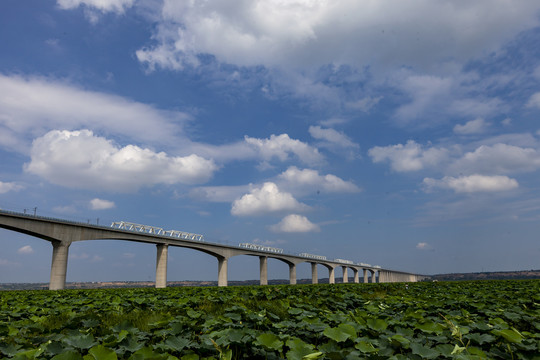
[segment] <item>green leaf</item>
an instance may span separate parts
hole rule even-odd
[[[292,360],[301,360],[305,356],[313,353],[314,347],[313,345],[305,343],[305,342],[298,338],[294,338],[287,340],[286,344],[290,349],[286,355],[287,359]]]
[[[522,335],[514,329],[504,329],[502,330],[492,330],[492,332],[491,333],[497,336],[502,337],[511,343],[520,343],[523,339]]]
[[[424,332],[431,333],[441,334],[443,332],[444,328],[442,325],[431,321],[427,321],[423,323],[418,323],[414,326]]]
[[[283,343],[275,334],[271,333],[264,333],[258,336],[257,335],[256,342],[261,345],[262,345],[267,348],[273,350],[282,351]]]
[[[175,350],[180,351],[187,347],[191,344],[191,340],[181,337],[169,337],[165,342],[166,345]]]
[[[10,344],[6,345],[0,345],[0,352],[7,356],[11,356],[10,357],[15,355],[21,347],[21,345],[17,345]]]
[[[303,359],[318,359],[324,355],[324,353],[322,352],[317,352],[303,356],[302,360]]]
[[[397,334],[390,337],[391,342],[395,344],[400,344],[398,345],[404,348],[407,349],[410,347],[410,340],[401,335]]]
[[[154,351],[149,347],[145,347],[140,349],[134,353],[132,355],[129,359],[132,360],[144,360],[148,359],[155,360],[166,360],[171,356],[167,354],[161,354]]]
[[[348,324],[340,324],[337,328],[328,327],[324,329],[323,334],[329,338],[337,342],[343,342],[350,338],[356,338],[356,332],[353,326]]]
[[[202,315],[202,313],[195,311],[191,309],[188,309],[187,311],[187,315],[192,318],[195,319],[200,318]]]
[[[427,359],[434,359],[438,358],[441,354],[439,351],[430,348],[417,343],[411,343],[410,347],[411,347],[413,354],[415,354]]]
[[[93,347],[89,350],[89,354],[96,360],[117,360],[117,354],[112,350],[103,346],[104,345],[98,345]]]
[[[51,360],[82,360],[83,358],[81,354],[75,350],[66,350],[60,354],[54,356]]]
[[[478,344],[481,345],[485,343],[490,343],[496,340],[497,339],[493,336],[489,334],[484,334],[474,333],[473,334],[469,334],[465,337],[469,339]]]
[[[388,325],[383,319],[375,318],[368,318],[366,322],[367,326],[372,329],[378,331],[378,332],[383,331],[388,327]]]
[[[454,347],[454,348],[451,353],[451,355],[460,354],[467,349],[465,348],[467,347],[461,347],[456,344]]]
[[[356,343],[355,348],[359,350],[363,353],[373,353],[378,351],[378,349],[374,347],[371,343],[361,340],[357,345]]]
[[[181,360],[198,360],[200,359],[198,355],[196,354],[188,354],[183,356],[182,355]]]
[[[78,349],[88,349],[95,345],[96,345],[96,343],[92,334],[81,334],[79,335],[67,337],[63,340],[66,344]]]

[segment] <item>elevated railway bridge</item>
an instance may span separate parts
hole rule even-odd
[[[318,283],[317,265],[321,265],[328,269],[329,283],[335,283],[335,268],[342,268],[343,282],[349,282],[348,270],[352,270],[354,282],[359,283],[361,274],[364,283],[377,281],[382,282],[414,282],[422,280],[425,276],[373,266],[348,260],[338,259],[329,260],[324,256],[306,253],[296,254],[287,254],[280,249],[245,243],[236,246],[204,241],[202,235],[175,230],[166,230],[156,227],[120,221],[107,226],[88,224],[53,218],[0,210],[0,228],[30,235],[50,242],[53,246],[49,290],[65,289],[69,248],[72,243],[77,241],[118,240],[155,244],[157,248],[155,288],[164,288],[167,284],[167,268],[168,250],[169,246],[188,248],[207,253],[217,259],[218,286],[227,286],[228,279],[227,264],[231,257],[240,255],[257,256],[260,260],[260,285],[268,285],[268,272],[267,263],[269,258],[280,260],[289,266],[289,284],[296,284],[296,265],[306,262],[311,264],[312,284]]]

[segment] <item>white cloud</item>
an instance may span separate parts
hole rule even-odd
[[[319,232],[320,230],[319,226],[311,222],[304,216],[299,215],[295,214],[291,214],[283,218],[279,223],[274,225],[270,227],[272,231],[277,232],[290,232],[288,233],[297,232]]]
[[[110,209],[115,207],[115,203],[112,201],[95,198],[90,201],[90,208],[93,210],[101,210]]]
[[[311,146],[296,139],[291,139],[288,134],[281,134],[280,136],[272,135],[267,139],[261,139],[245,136],[245,141],[250,147],[256,151],[263,160],[269,160],[276,158],[281,161],[285,161],[289,159],[289,154],[293,154],[301,161],[308,164],[317,164],[323,161],[323,158],[316,148],[311,147]]]
[[[35,251],[33,249],[29,244],[18,249],[17,252],[19,254],[31,254]]]
[[[511,125],[513,120],[510,118],[505,118],[505,119],[501,121],[501,124],[505,126],[509,126]]]
[[[252,189],[249,194],[246,194],[233,202],[231,210],[231,214],[238,216],[260,215],[266,213],[286,211],[296,211],[306,209],[307,206],[298,202],[290,193],[285,192],[281,192],[276,184],[271,182],[266,182],[259,188]]]
[[[508,110],[506,105],[501,99],[482,96],[477,93],[484,91],[481,81],[475,73],[463,73],[460,68],[449,70],[447,74],[439,75],[419,75],[410,71],[403,71],[393,79],[393,85],[410,97],[410,101],[398,107],[395,113],[395,117],[401,125],[415,123],[419,126],[425,126],[446,121],[450,115],[468,117],[486,117]]]
[[[483,133],[488,128],[490,124],[486,122],[483,118],[477,118],[477,119],[469,121],[463,125],[457,124],[453,129],[454,133],[462,135],[466,135]]]
[[[305,169],[301,170],[294,166],[292,166],[278,176],[279,179],[284,181],[284,186],[292,188],[300,192],[313,192],[317,191],[332,192],[338,192],[353,193],[361,191],[354,183],[342,180],[342,179],[332,174],[320,175],[318,171],[310,169]]]
[[[434,188],[452,189],[457,193],[489,192],[496,192],[512,190],[520,187],[517,181],[506,176],[490,176],[474,174],[469,176],[464,176],[456,178],[447,176],[440,180],[429,178],[422,180],[428,191]]]
[[[128,259],[132,259],[136,257],[137,256],[133,253],[132,253],[126,252],[128,253],[124,253],[123,252],[122,257]]]
[[[526,105],[528,107],[532,107],[540,109],[540,92],[537,92],[530,97]]]
[[[209,180],[217,169],[214,162],[193,154],[185,157],[172,157],[163,152],[157,153],[151,150],[132,145],[119,148],[110,141],[102,137],[95,136],[91,130],[71,131],[59,131],[55,130],[34,141],[31,152],[31,162],[24,165],[25,171],[38,175],[55,184],[75,188],[121,191],[133,191],[144,186],[151,186],[159,184],[191,184],[202,183]]]
[[[319,126],[310,126],[308,130],[311,136],[316,139],[322,141],[318,146],[329,148],[330,150],[339,151],[344,149],[349,150],[357,150],[360,148],[358,144],[354,143],[348,136],[343,133],[330,128],[322,128]]]
[[[22,189],[24,187],[14,182],[4,182],[0,181],[0,194],[3,194],[12,191],[18,191]]]
[[[432,249],[431,245],[425,242],[420,242],[416,245],[416,249],[423,250],[428,250]]]
[[[57,129],[74,130],[82,128],[90,128],[96,131],[121,137],[128,137],[137,141],[158,144],[162,146],[175,146],[182,130],[179,125],[189,119],[189,115],[179,112],[162,110],[118,96],[85,90],[62,82],[45,78],[0,75],[0,145],[26,153],[32,139],[42,136],[49,131]]]
[[[409,140],[405,145],[401,144],[393,145],[382,147],[377,146],[369,149],[368,153],[374,163],[378,163],[388,161],[391,167],[394,171],[401,172],[417,171],[429,166],[435,166],[446,160],[448,153],[446,149],[442,148],[431,148],[425,149],[419,144],[412,140]]]
[[[204,201],[215,202],[231,202],[240,197],[248,191],[249,191],[249,185],[240,185],[238,186],[219,186],[197,187],[193,189],[189,192],[189,196],[196,199]]]
[[[98,255],[94,255],[92,256],[87,253],[75,254],[77,253],[71,253],[73,254],[69,254],[69,258],[75,260],[84,260],[88,262],[93,263],[100,262],[104,260],[104,258]]]
[[[21,265],[21,263],[15,262],[10,261],[6,259],[1,259],[0,257],[0,266],[11,267],[20,267]]]
[[[57,3],[60,8],[68,10],[76,8],[82,5],[98,10],[104,13],[107,12],[115,12],[121,14],[128,8],[134,5],[135,0],[57,0]]]
[[[349,109],[359,110],[366,113],[370,111],[373,107],[379,103],[379,101],[384,97],[380,96],[376,97],[372,97],[368,96],[356,101],[351,102],[347,102],[346,105]]]
[[[441,62],[451,60],[464,61],[498,49],[502,43],[524,30],[532,28],[538,24],[537,12],[540,6],[536,1],[509,2],[502,0],[491,1],[445,2],[416,1],[411,4],[385,0],[369,2],[337,1],[326,2],[305,0],[287,1],[240,1],[224,4],[220,1],[188,2],[164,0],[160,25],[154,37],[156,45],[137,51],[138,59],[153,67],[181,69],[187,64],[197,64],[197,55],[211,54],[220,62],[244,66],[263,65],[267,67],[317,67],[327,64],[350,64],[359,68],[369,65],[375,68],[398,67],[429,68],[435,64],[439,67]]]
[[[500,143],[492,145],[481,145],[472,152],[468,152],[461,158],[457,160],[450,166],[450,170],[455,173],[466,173],[470,174],[474,173],[493,174],[534,171],[540,168],[540,154],[536,149],[530,148],[526,148]]]

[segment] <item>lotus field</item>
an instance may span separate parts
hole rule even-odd
[[[0,292],[0,358],[73,360],[156,359],[397,359],[540,359],[540,281],[507,281],[316,285],[145,289],[34,291]]]

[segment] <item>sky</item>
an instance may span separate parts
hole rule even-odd
[[[540,3],[536,0],[406,1],[376,0],[240,0],[220,1],[132,0],[3,0],[0,6],[0,208],[108,226],[116,220],[202,234],[205,241],[236,245],[247,242],[281,248],[290,253],[304,252],[422,274],[540,269]],[[70,246],[67,281],[150,280],[155,279],[155,245],[103,240],[74,243]],[[0,229],[0,282],[49,282],[52,246],[44,240]],[[217,259],[200,252],[175,247],[169,249],[168,280],[217,280]],[[229,280],[258,279],[258,257],[240,256],[229,259]],[[288,279],[288,265],[272,258],[268,265],[269,279]],[[297,266],[298,278],[309,278],[312,270],[307,263]],[[321,267],[319,277],[328,276]]]

